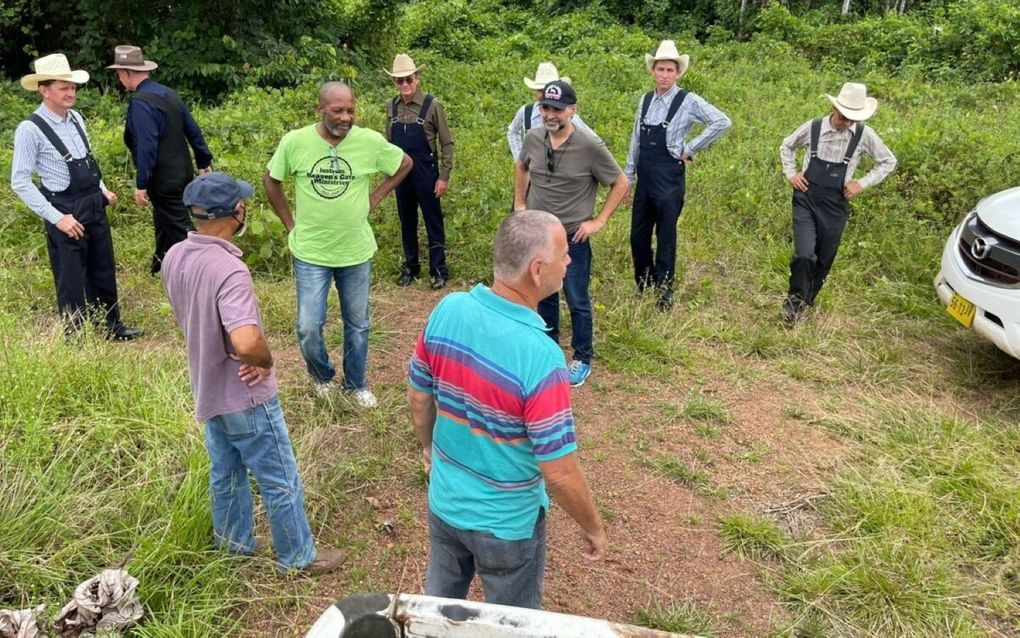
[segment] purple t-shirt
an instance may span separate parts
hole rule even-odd
[[[191,232],[185,241],[177,243],[167,252],[161,267],[162,278],[170,304],[187,343],[190,381],[196,405],[196,419],[205,421],[215,416],[243,411],[273,398],[278,390],[275,372],[256,386],[250,387],[238,377],[241,362],[230,357],[234,351],[228,333],[247,324],[262,327],[250,272],[240,258],[242,251],[227,240]]]

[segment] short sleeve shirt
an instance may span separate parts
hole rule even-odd
[[[458,529],[487,531],[504,540],[530,539],[540,511],[550,505],[538,463],[557,459],[577,451],[569,383],[562,350],[547,336],[544,322],[533,310],[506,300],[479,283],[470,293],[451,293],[437,305],[416,345],[409,370],[409,386],[434,396],[438,410],[433,435],[432,464],[429,488],[429,509],[443,520]]]
[[[565,143],[551,152],[551,161],[548,154],[550,147],[547,130],[543,129],[530,129],[525,138],[519,161],[530,172],[530,185],[527,197],[527,208],[546,211],[559,218],[570,237],[582,223],[592,218],[599,184],[609,185],[622,174],[622,170],[602,140],[593,133],[576,128]]]
[[[262,327],[250,272],[240,258],[243,253],[227,240],[191,232],[186,240],[174,245],[167,253],[162,263],[161,275],[172,310],[186,340],[191,388],[194,396],[196,418],[202,422],[219,415],[236,413],[260,404],[276,396],[278,389],[274,370],[263,382],[250,387],[237,376],[241,362],[230,357],[234,352],[228,333],[247,325]]]
[[[316,124],[289,132],[283,137],[268,165],[269,175],[280,182],[293,177],[295,184],[294,227],[288,238],[290,252],[304,262],[327,267],[342,267],[360,264],[371,259],[377,248],[373,232],[368,220],[371,176],[379,172],[389,176],[398,172],[404,153],[377,132],[354,126],[336,147],[331,146],[316,130]]]

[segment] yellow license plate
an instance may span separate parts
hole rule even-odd
[[[975,316],[976,308],[974,304],[970,302],[960,295],[954,292],[952,297],[947,307],[948,313],[966,327],[970,327]]]

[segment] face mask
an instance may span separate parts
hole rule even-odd
[[[233,237],[238,238],[243,237],[247,230],[246,221],[239,221],[239,226],[234,232]],[[236,215],[234,218],[236,222],[237,220]]]

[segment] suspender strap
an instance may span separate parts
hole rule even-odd
[[[822,118],[817,118],[811,122],[809,145],[809,154],[811,158],[817,158],[817,154],[821,128]]]
[[[416,121],[418,125],[424,125],[426,117],[433,101],[433,96],[430,94],[426,94],[424,98],[422,106],[420,110],[419,115]]]
[[[674,98],[661,125],[663,128],[667,128],[676,115],[687,96],[687,92],[679,88],[677,95]],[[642,103],[640,121],[644,124],[644,119],[650,106],[654,92],[647,92],[643,98]]]
[[[433,101],[433,97],[431,94],[427,94],[424,99],[416,123],[423,126],[426,117]],[[398,119],[397,115],[400,98],[398,96],[393,98],[391,105],[391,115],[390,119],[391,123],[397,123]]]
[[[57,151],[61,155],[65,162],[70,163],[73,159],[66,146],[48,123],[41,117],[37,113],[32,113],[29,118],[40,130],[51,144]],[[91,149],[87,139],[83,130],[72,113],[69,119],[77,130],[81,138],[86,150],[86,155],[91,154]]]
[[[841,163],[848,164],[857,148],[863,135],[866,126],[861,123],[857,123],[857,130],[850,140]],[[821,128],[822,118],[812,120],[810,134],[809,150],[811,158],[817,158],[817,154]]]
[[[862,123],[857,123],[857,131],[849,143],[843,159],[843,163],[848,164],[850,160],[857,148],[865,130],[866,126]]]
[[[650,91],[643,96],[640,119],[641,123],[644,123],[644,119],[650,106],[653,95],[654,92]]]
[[[676,115],[687,96],[687,92],[681,89],[679,89],[677,94],[673,100],[665,118],[662,123],[662,128],[667,128]]]
[[[531,128],[533,112],[534,104],[530,103],[524,106],[524,129],[526,133]]]

